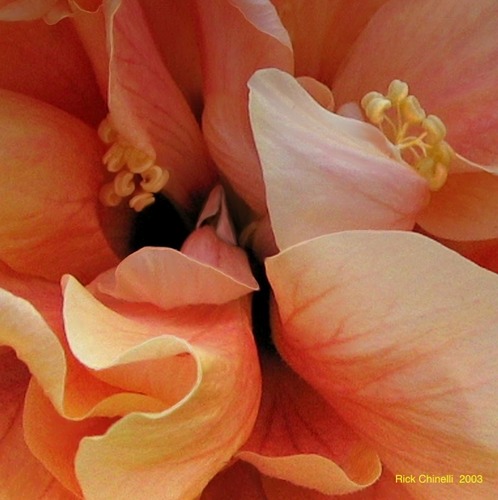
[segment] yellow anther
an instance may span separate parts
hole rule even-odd
[[[361,101],[361,105],[368,120],[378,126],[395,147],[395,158],[410,165],[423,177],[427,180],[428,185],[431,190],[439,190],[446,181],[450,164],[455,155],[452,149],[444,140],[446,136],[446,127],[440,118],[434,115],[427,115],[417,98],[409,93],[409,88],[407,84],[399,80],[393,80],[389,86],[386,96],[374,91],[365,95]],[[385,121],[386,125],[379,126]]]
[[[107,183],[101,187],[99,195],[99,200],[103,205],[113,207],[118,205],[122,202],[122,197],[116,194],[114,190],[114,186],[113,183]]]
[[[145,208],[150,205],[154,203],[155,200],[153,194],[146,192],[141,192],[131,198],[129,202],[129,206],[137,212],[141,212]]]
[[[409,90],[408,86],[405,82],[398,80],[393,80],[388,88],[387,98],[395,105],[399,104],[403,100],[407,98],[409,94]]]
[[[380,124],[384,121],[385,117],[385,113],[392,107],[391,101],[382,97],[371,99],[365,109],[365,112],[370,121],[375,124]]]
[[[122,170],[122,171],[118,173],[114,179],[114,190],[117,195],[123,198],[130,196],[134,192],[136,187],[134,181],[134,174],[126,170]]]
[[[141,174],[153,166],[155,162],[155,158],[141,151],[136,149],[132,149],[127,156],[127,161],[128,169],[134,173]]]
[[[360,105],[365,110],[372,100],[379,98],[384,98],[384,97],[381,93],[374,91],[372,91],[368,93],[362,98]]]
[[[142,174],[142,179],[140,186],[146,191],[153,193],[160,191],[166,184],[169,178],[169,173],[160,167],[156,165],[151,167]]]
[[[436,144],[441,142],[445,138],[446,134],[446,128],[444,124],[440,118],[434,115],[429,115],[423,120],[421,125],[426,133],[424,140],[429,144]]]
[[[111,125],[109,120],[106,117],[101,123],[98,128],[98,134],[100,139],[106,144],[110,144],[114,142],[117,138],[116,132]]]
[[[443,140],[442,142],[433,146],[431,151],[432,155],[435,160],[444,165],[449,166],[455,155],[454,151],[448,143]]]
[[[123,199],[131,196],[129,206],[138,212],[155,202],[154,194],[160,191],[166,184],[169,178],[169,171],[155,164],[156,158],[134,147],[117,133],[113,128],[109,119],[105,119],[99,127],[98,133],[103,142],[110,145],[102,160],[109,172],[115,174],[114,180],[104,185],[99,194],[100,201],[107,206],[117,206]]]
[[[415,96],[410,95],[403,100],[399,104],[402,117],[404,121],[410,124],[419,124],[423,121],[426,116],[426,114],[424,110],[421,106],[418,100]]]
[[[442,188],[446,181],[448,176],[448,167],[440,163],[437,163],[435,166],[433,175],[428,179],[429,187],[432,191],[437,191]]]
[[[118,143],[113,143],[104,155],[102,160],[106,167],[109,172],[117,172],[123,168],[126,163],[126,150],[124,146]]]

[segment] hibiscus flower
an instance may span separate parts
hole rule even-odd
[[[32,2],[23,5],[24,20],[43,16],[52,23],[69,13],[90,59],[107,104],[108,118],[91,77],[88,84],[97,102],[93,117],[83,116],[81,102],[66,88],[66,101],[39,93],[44,87],[21,89],[16,81],[4,86],[46,100],[88,121],[93,130],[49,107],[10,92],[3,98],[24,136],[10,136],[10,143],[27,147],[6,149],[5,159],[28,173],[33,150],[41,173],[60,186],[54,201],[45,176],[31,186],[33,200],[6,231],[21,253],[4,248],[1,341],[14,348],[31,373],[21,426],[20,407],[29,375],[8,349],[2,352],[6,432],[3,449],[4,491],[22,497],[66,495],[59,483],[72,493],[98,499],[120,496],[190,498],[201,494],[206,498],[316,498],[360,491],[379,498],[476,495],[489,498],[496,487],[496,348],[494,341],[497,277],[428,238],[404,231],[423,223],[426,211],[443,227],[436,200],[450,181],[434,196],[423,177],[395,155],[396,147],[375,126],[330,113],[333,109],[350,115],[366,92],[387,89],[387,85],[367,87],[359,97],[340,89],[341,75],[356,74],[382,25],[393,35],[422,23],[402,2],[367,2],[353,15],[344,2],[283,2],[217,0],[184,3],[183,8],[167,3],[107,2],[94,14],[81,2]],[[144,210],[160,189],[189,221],[197,214],[201,200],[206,202],[197,226],[180,251],[169,248],[142,248],[108,271],[124,253],[130,208]],[[216,177],[195,118],[201,113],[207,148],[229,191],[229,203],[245,243],[251,242],[260,256],[280,252],[265,261],[267,282],[260,263],[253,264],[263,290],[254,297],[252,327],[258,337],[263,391],[258,411],[261,383],[247,298],[255,287],[244,252],[236,246],[222,191],[218,188],[205,200]],[[492,223],[494,178],[488,172],[464,174],[485,203],[472,205],[480,230],[469,233],[466,216],[453,225],[469,240],[495,237]],[[22,241],[34,231],[24,224],[29,216],[46,212],[61,225],[35,245]],[[493,146],[475,141],[468,149],[452,135],[447,116],[438,112],[448,125],[448,139],[456,151],[489,166],[495,157],[478,156]],[[403,69],[403,45],[386,36],[383,52],[400,50],[391,78],[409,80],[411,92],[420,91]],[[453,4],[441,1],[442,8],[423,25],[444,45],[449,36],[438,28]],[[76,237],[87,220],[98,239],[80,255]],[[64,239],[71,202],[81,208],[81,219]],[[482,1],[478,13],[492,25],[496,8]],[[454,484],[426,484],[421,477],[453,477]],[[46,157],[38,153],[47,136],[58,137]],[[496,51],[494,43],[482,44],[476,30],[474,49]],[[36,468],[37,480],[19,485],[19,477]],[[52,258],[48,265],[32,256],[38,247]],[[4,17],[16,15],[16,1],[0,9]],[[461,32],[470,20],[452,10]],[[202,59],[203,94],[199,86],[198,58]],[[57,281],[63,272],[76,275],[63,277],[61,299]],[[97,169],[102,154],[108,179]],[[334,34],[326,52],[316,49]],[[269,298],[272,336],[265,312]],[[68,178],[78,187],[66,195]],[[46,131],[41,116],[56,124]],[[480,125],[493,131],[493,117]],[[21,178],[13,177],[12,187],[24,186]]]

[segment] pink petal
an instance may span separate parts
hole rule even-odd
[[[236,234],[229,214],[224,192],[221,186],[217,186],[211,192],[201,213],[195,230],[183,244],[181,249],[182,253],[199,262],[211,266],[229,276],[238,282],[246,285],[248,289],[253,291],[258,289],[258,284],[252,274],[248,258],[244,250],[236,245]]]
[[[60,108],[93,125],[97,125],[103,118],[106,112],[105,105],[100,95],[91,66],[72,26],[66,21],[53,26],[48,26],[42,21],[25,23],[0,23],[0,67],[9,69],[0,73],[0,87],[30,96],[46,102]]]
[[[357,491],[375,482],[381,471],[379,459],[374,451],[368,446],[339,418],[335,412],[317,393],[277,359],[263,357],[263,396],[257,422],[250,438],[239,453],[238,457],[254,466],[266,475],[287,481],[296,485],[313,489],[325,494],[342,494]]]
[[[281,24],[274,8],[268,0],[218,0],[207,2],[200,0],[197,4],[199,15],[202,54],[204,67],[205,103],[203,118],[203,129],[210,152],[222,174],[229,182],[234,191],[259,215],[265,214],[264,188],[258,158],[254,146],[247,111],[247,82],[256,69],[267,67],[276,67],[292,72],[292,55],[288,36]]]
[[[269,212],[277,244],[281,249],[296,243],[322,234],[349,229],[412,229],[417,214],[427,203],[428,189],[424,180],[411,169],[390,158],[390,150],[383,136],[372,126],[328,112],[315,102],[293,77],[277,70],[259,71],[250,81],[250,106],[251,122],[263,170]]]
[[[498,238],[498,177],[485,172],[479,173],[466,173],[450,175],[444,187],[438,192],[432,195],[430,205],[417,217],[417,223],[426,231],[440,238],[463,241],[468,240],[480,240]]]
[[[194,197],[204,194],[215,180],[215,173],[209,161],[199,127],[187,102],[166,68],[155,45],[138,1],[114,2],[107,0],[103,5],[108,52],[107,57],[102,54],[103,45],[94,43],[93,37],[103,38],[104,24],[99,24],[101,13],[78,16],[79,32],[93,62],[100,82],[106,82],[108,104],[112,124],[123,138],[134,147],[156,158],[157,163],[170,172],[170,179],[165,189],[166,194],[185,208],[191,210]],[[102,62],[108,60],[108,69]]]
[[[0,127],[2,131],[2,148],[0,152],[2,181],[0,188],[0,259],[16,271],[56,280],[65,272],[71,272],[86,282],[98,273],[116,263],[117,259],[106,238],[103,227],[106,212],[97,199],[101,181],[101,147],[96,133],[80,122],[59,110],[41,102],[7,91],[1,91],[0,98],[3,113],[0,117]],[[113,228],[119,233],[128,227],[125,223]],[[119,243],[124,243],[122,234]]]
[[[138,494],[149,498],[160,497],[166,490],[172,498],[188,498],[198,495],[211,477],[221,469],[248,437],[256,417],[260,391],[259,367],[249,322],[248,301],[233,301],[218,307],[199,306],[152,313],[151,306],[145,309],[121,302],[121,313],[129,312],[134,318],[123,316],[103,306],[73,279],[67,279],[65,287],[65,323],[70,343],[77,357],[96,370],[148,360],[181,356],[187,361],[190,355],[195,362],[197,375],[193,385],[179,404],[156,413],[133,412],[118,421],[103,436],[83,438],[76,456],[76,472],[85,496],[115,498]],[[153,376],[166,388],[173,375],[156,370]],[[125,376],[134,376],[131,369]]]
[[[272,0],[284,25],[292,41],[295,64],[295,74],[310,76],[330,86],[332,84],[334,75],[356,39],[371,17],[386,0],[364,0],[360,3],[352,5],[349,0]]]
[[[406,484],[407,489],[416,497],[478,496],[482,498],[491,497],[498,484],[498,474],[494,465],[498,456],[498,436],[496,428],[497,401],[496,328],[498,317],[498,278],[438,244],[420,235],[400,232],[346,232],[318,238],[294,247],[267,261],[268,276],[274,291],[279,313],[274,315],[275,341],[280,351],[293,368],[319,392],[353,428],[373,444],[386,467],[394,474],[454,474],[455,484]],[[459,473],[483,474],[483,484],[458,484]]]
[[[213,236],[202,232],[211,243],[211,249],[220,253],[215,256],[224,261],[228,269],[217,269],[211,264],[206,264],[170,248],[158,248],[146,247],[127,257],[115,269],[101,275],[92,285],[96,290],[120,299],[135,302],[153,304],[164,309],[199,304],[221,304],[239,298],[252,292],[256,286],[247,268],[238,266],[247,266],[246,256],[235,256],[219,248],[218,244],[212,241]],[[157,276],[168,277],[158,281]]]
[[[448,141],[457,152],[478,163],[497,166],[498,146],[498,111],[496,105],[496,87],[498,80],[498,67],[492,63],[498,56],[496,33],[498,29],[498,4],[493,0],[482,0],[476,3],[470,13],[464,2],[421,0],[409,0],[402,2],[390,2],[378,11],[359,38],[348,60],[334,85],[334,94],[339,104],[359,99],[368,92],[374,90],[384,92],[392,79],[400,79],[408,82],[412,94],[416,95],[427,112],[439,116],[446,124],[448,131]]]

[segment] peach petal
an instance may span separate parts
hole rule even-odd
[[[0,21],[28,21],[40,18],[48,14],[57,2],[59,0],[0,0]]]
[[[221,186],[217,186],[211,192],[199,217],[195,230],[182,245],[181,251],[189,257],[214,268],[233,278],[237,282],[245,284],[252,291],[258,290],[258,284],[252,273],[247,255],[242,248],[236,246],[236,234],[229,214],[224,192]]]
[[[110,51],[108,104],[113,125],[133,146],[153,156],[157,156],[157,163],[170,171],[170,178],[165,188],[166,194],[185,208],[192,209],[193,197],[201,195],[209,189],[215,178],[215,174],[208,158],[199,127],[184,97],[164,65],[155,46],[139,3],[132,0],[124,2],[104,1],[104,11],[106,20],[108,45]]]
[[[350,229],[411,229],[418,214],[428,201],[428,188],[425,181],[411,169],[392,159],[390,147],[380,132],[370,125],[333,114],[320,107],[297,82],[294,78],[278,70],[271,69],[258,71],[250,80],[250,111],[252,128],[263,169],[269,213],[277,245],[282,249],[304,240],[327,233]]]
[[[0,72],[0,87],[9,90],[24,94],[46,102],[62,109],[92,125],[96,125],[105,115],[106,109],[97,87],[90,63],[73,28],[67,21],[54,26],[48,26],[42,20],[28,23],[0,23],[0,38],[2,50],[0,52],[0,67],[9,69]]]
[[[57,281],[64,272],[71,272],[86,281],[91,279],[98,273],[116,263],[117,259],[106,239],[100,220],[104,212],[98,201],[98,192],[102,178],[100,156],[102,152],[96,133],[80,122],[56,108],[10,91],[0,91],[2,111],[0,122],[2,133],[1,168],[3,181],[0,187],[0,259],[15,270]]]
[[[299,76],[306,75],[314,78],[330,86],[338,68],[345,58],[354,42],[372,16],[386,0],[365,0],[358,4],[353,5],[347,0],[272,0],[282,21],[292,41],[295,64],[295,74]]]
[[[221,469],[248,437],[256,417],[260,394],[260,378],[256,352],[249,322],[248,301],[233,301],[218,307],[204,307],[176,309],[176,321],[161,311],[156,322],[150,319],[150,312],[133,320],[123,317],[101,305],[72,279],[67,279],[65,285],[65,321],[69,340],[74,353],[88,366],[98,369],[135,361],[187,353],[195,359],[197,375],[195,382],[183,399],[173,406],[159,413],[133,412],[119,420],[102,436],[85,438],[81,441],[76,458],[76,471],[85,496],[110,498],[138,494],[153,498],[168,492],[172,498],[188,498],[199,494],[213,475]],[[107,334],[112,327],[112,335]]]
[[[292,56],[290,42],[273,6],[268,0],[217,0],[207,3],[201,0],[197,4],[199,15],[202,57],[204,71],[205,97],[205,107],[203,115],[203,129],[210,152],[222,174],[227,179],[234,190],[258,215],[265,215],[264,187],[258,159],[251,133],[247,109],[247,82],[255,70],[265,67],[276,67],[292,72]]]
[[[479,173],[466,173],[450,175],[446,183],[442,189],[432,195],[430,205],[417,217],[417,223],[426,231],[440,238],[462,241],[492,239],[498,237],[498,177],[485,172]]]
[[[489,62],[498,59],[498,49],[495,34],[498,28],[498,4],[492,0],[480,0],[470,14],[464,3],[447,0],[409,0],[404,2],[389,2],[379,10],[357,40],[333,87],[335,97],[339,104],[351,101],[358,101],[368,92],[374,90],[384,92],[392,79],[400,79],[409,83],[411,92],[416,95],[427,112],[439,116],[446,124],[448,131],[447,139],[456,151],[475,162],[485,165],[497,165],[498,149],[498,112],[496,106],[496,86],[498,79],[498,68]]]
[[[498,457],[498,435],[495,427],[497,408],[496,326],[498,322],[498,279],[496,275],[477,266],[429,239],[414,233],[356,231],[324,236],[294,247],[267,261],[267,270],[279,310],[274,316],[274,337],[279,350],[292,367],[331,404],[342,418],[373,444],[386,467],[394,474],[455,474],[455,484],[406,484],[411,495],[428,497],[477,495],[482,498],[491,497],[498,484],[498,475],[494,466]],[[482,474],[485,479],[482,484],[456,484],[463,470],[471,474]]]
[[[376,453],[359,438],[337,415],[327,402],[279,360],[263,357],[263,396],[257,422],[251,436],[237,457],[253,465],[264,474],[330,495],[349,493],[360,490],[374,483],[381,473],[380,463]]]
[[[130,255],[119,264],[115,270],[111,270],[98,277],[92,285],[93,289],[114,297],[132,302],[153,304],[163,309],[169,309],[182,306],[200,304],[221,304],[241,297],[254,291],[255,285],[248,274],[248,270],[241,266],[246,266],[246,256],[236,255],[219,248],[218,244],[212,242],[212,236],[207,235],[212,245],[211,250],[215,250],[221,261],[228,262],[227,274],[223,268],[218,269],[209,264],[205,264],[171,248],[158,248],[146,247]],[[157,276],[165,277],[158,281]]]
[[[81,440],[85,436],[103,433],[113,421],[104,418],[88,419],[76,422],[63,418],[55,409],[38,384],[32,381],[27,392],[24,413],[23,425],[26,442],[32,452],[43,464],[50,473],[66,488],[79,498],[81,494],[81,489],[76,478],[74,468],[74,458]]]

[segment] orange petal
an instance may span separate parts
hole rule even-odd
[[[81,440],[85,436],[104,433],[112,422],[110,419],[99,418],[87,419],[77,422],[63,418],[55,409],[38,384],[32,380],[27,393],[24,414],[24,430],[25,438],[30,450],[43,464],[46,469],[66,488],[79,498],[81,497],[81,489],[75,474],[74,463],[74,458]]]
[[[35,458],[25,444],[22,425],[22,415],[24,395],[29,378],[29,373],[24,366],[15,356],[11,350],[0,350],[0,469],[0,489],[3,498],[24,498],[29,499],[34,498],[47,499],[51,498],[59,500],[75,498],[57,482]]]
[[[373,444],[386,467],[394,474],[454,475],[454,484],[407,484],[406,488],[416,497],[491,497],[498,485],[498,476],[495,464],[498,458],[498,435],[495,423],[498,410],[496,394],[498,389],[496,329],[498,322],[498,277],[425,237],[411,233],[357,231],[324,236],[294,247],[267,261],[267,269],[279,312],[274,315],[275,341],[284,358],[332,405],[345,421]],[[462,473],[482,475],[482,484],[459,484],[459,477]]]
[[[199,48],[196,36],[195,11],[195,0],[184,0],[180,2],[158,2],[154,0],[141,0],[141,4],[149,26],[162,57],[168,69],[185,96],[196,116],[200,116],[203,102],[202,89],[202,79]]]
[[[117,259],[105,238],[100,220],[105,214],[98,201],[98,192],[101,181],[101,147],[96,133],[77,120],[55,108],[24,96],[7,91],[0,91],[1,108],[2,148],[0,153],[2,178],[0,189],[0,259],[16,271],[56,280],[65,272],[71,272],[86,282],[98,273],[116,263]]]
[[[486,172],[479,173],[466,173],[450,175],[446,183],[442,189],[431,196],[431,204],[417,217],[417,223],[426,231],[440,238],[463,241],[470,240],[480,240],[498,238],[498,177]]]
[[[364,0],[360,4],[352,6],[349,0],[272,0],[284,25],[292,41],[295,63],[295,74],[310,76],[330,86],[337,69],[348,53],[352,45],[367,23],[376,11],[387,0]]]
[[[247,107],[247,82],[255,70],[266,67],[276,67],[292,72],[292,55],[288,36],[281,24],[274,8],[269,1],[239,0],[216,0],[207,3],[201,0],[197,2],[199,14],[205,90],[205,107],[203,117],[203,129],[209,149],[218,167],[238,195],[259,215],[263,215],[265,211],[264,188],[257,154],[255,150],[249,123]]]
[[[358,101],[368,92],[374,90],[384,92],[391,80],[400,79],[409,83],[411,93],[416,95],[427,112],[439,116],[446,124],[448,131],[447,139],[457,152],[480,164],[498,165],[498,111],[496,105],[496,87],[498,80],[498,66],[489,63],[498,58],[498,46],[495,35],[498,29],[498,4],[493,0],[481,0],[475,4],[471,14],[464,3],[451,0],[408,0],[403,2],[389,2],[379,10],[360,36],[334,86],[334,95],[339,104],[351,101]]]
[[[259,368],[249,321],[248,301],[233,301],[218,307],[201,306],[157,312],[154,317],[150,309],[141,309],[121,301],[121,313],[131,313],[131,319],[104,307],[73,279],[67,279],[65,287],[65,322],[70,343],[76,355],[88,366],[97,369],[171,356],[192,356],[195,361],[197,375],[193,386],[178,404],[157,413],[133,412],[119,420],[103,436],[83,438],[76,456],[76,472],[85,496],[94,497],[119,498],[140,491],[140,495],[150,498],[159,497],[166,491],[173,498],[189,498],[199,494],[211,477],[225,465],[248,437],[257,414],[260,392]],[[167,387],[168,383],[159,371],[153,375]]]
[[[2,46],[0,53],[0,67],[9,69],[0,73],[0,87],[33,97],[58,107],[93,125],[97,125],[106,113],[105,105],[100,95],[91,66],[71,24],[67,20],[51,27],[42,21],[25,23],[0,23],[0,39]]]
[[[133,0],[124,2],[104,2],[104,10],[107,27],[107,41],[110,48],[108,104],[112,122],[119,133],[135,147],[157,158],[157,163],[170,172],[170,178],[165,188],[166,194],[185,208],[192,209],[193,198],[208,191],[215,179],[215,174],[208,158],[199,127],[187,102],[163,63],[152,38],[139,3]]]
[[[233,465],[222,471],[212,480],[202,494],[200,500],[220,500],[230,498],[241,500],[255,500],[266,499],[265,494],[261,484],[261,477],[258,471],[247,463],[239,461]]]
[[[287,481],[293,484],[319,491],[324,494],[344,494],[360,490],[374,483],[379,476],[381,471],[379,459],[374,451],[368,446],[340,419],[332,408],[312,389],[279,360],[263,357],[263,397],[257,421],[251,437],[237,456],[260,470],[263,474]]]
[[[48,14],[53,8],[57,4],[58,0],[0,0],[0,21],[28,21],[41,18]]]
[[[392,159],[390,149],[381,133],[370,125],[328,112],[315,102],[293,77],[277,70],[260,70],[250,80],[250,108],[251,122],[263,170],[269,212],[277,245],[282,249],[296,243],[322,234],[349,229],[412,229],[415,218],[428,201],[428,188],[424,180],[411,169]]]

